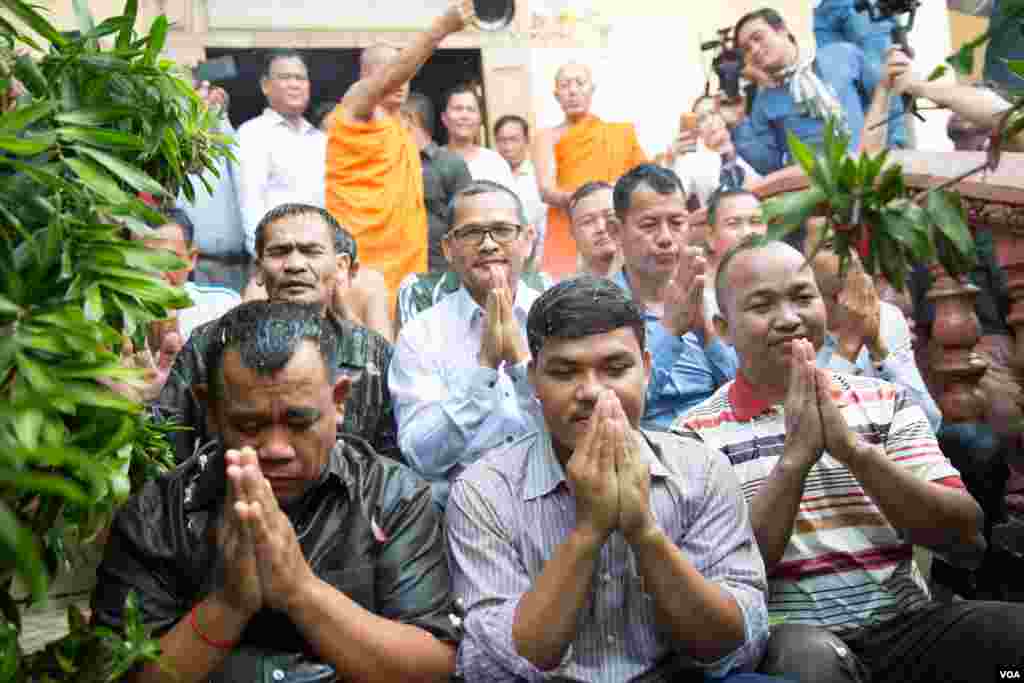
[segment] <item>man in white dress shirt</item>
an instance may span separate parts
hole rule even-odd
[[[531,255],[531,262],[536,268],[542,260],[546,220],[548,208],[541,198],[534,165],[528,154],[530,143],[530,131],[528,122],[523,117],[513,114],[508,114],[499,118],[494,126],[494,136],[497,152],[509,163],[515,182],[514,189],[522,200],[537,236]]]
[[[310,100],[310,84],[307,68],[302,56],[296,50],[273,51],[268,57],[260,85],[268,106],[261,115],[242,124],[238,130],[238,145],[241,176],[239,185],[240,203],[246,237],[246,251],[255,259],[255,230],[259,222],[269,210],[286,203],[303,203],[324,207],[324,181],[327,138],[324,133],[310,123],[304,116]]]
[[[448,141],[446,149],[461,156],[469,168],[470,174],[473,180],[489,180],[515,190],[516,182],[509,163],[497,152],[477,144],[477,140],[480,133],[482,118],[479,96],[470,84],[460,84],[447,93],[441,119],[448,133]]]
[[[532,244],[533,232],[528,225],[522,203],[511,189],[488,181],[475,181],[454,194],[452,224],[442,243],[446,258],[461,280],[461,288],[406,323],[399,334],[389,373],[389,386],[395,409],[400,449],[410,465],[430,482],[435,502],[444,507],[450,486],[460,472],[489,450],[535,430],[535,400],[526,375],[530,355],[524,331],[528,310],[540,293],[521,283],[520,274]],[[518,283],[514,292],[508,283]]]

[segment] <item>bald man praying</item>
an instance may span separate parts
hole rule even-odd
[[[363,51],[360,61],[360,79],[347,91],[333,115],[329,131],[326,164],[326,204],[329,211],[355,237],[362,262],[383,273],[393,301],[400,281],[408,274],[427,270],[427,225],[419,149],[400,119],[400,109],[408,94],[409,82],[446,36],[463,29],[472,16],[472,0],[454,0],[445,13],[435,19],[429,29],[420,34],[402,51],[383,45],[372,46]]]

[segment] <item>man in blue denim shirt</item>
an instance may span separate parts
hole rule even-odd
[[[896,20],[889,18],[873,20],[867,11],[857,11],[855,0],[811,0],[814,7],[813,28],[817,46],[819,50],[837,42],[847,42],[855,44],[863,50],[865,57],[876,69],[884,63],[886,53],[891,44],[891,35]]]
[[[743,49],[747,63],[776,79],[771,85],[763,85],[758,92],[750,115],[733,130],[734,143],[740,155],[762,175],[774,172],[792,163],[786,138],[787,131],[791,131],[803,142],[813,145],[821,144],[827,117],[838,116],[850,137],[849,150],[855,150],[859,144],[866,114],[876,86],[881,79],[881,67],[865,58],[864,51],[851,43],[834,43],[821,48],[811,62],[801,59],[799,48],[781,16],[773,9],[765,8],[747,14],[738,21],[735,28],[736,43]],[[906,129],[901,118],[902,102],[894,100],[890,111],[895,117],[889,124],[889,146],[904,146]]]
[[[703,314],[704,260],[695,249],[685,246],[688,229],[685,193],[677,175],[671,170],[644,163],[618,179],[613,194],[614,207],[621,223],[608,227],[621,246],[624,262],[622,270],[612,279],[640,306],[645,320],[648,348],[652,357],[652,368],[642,423],[645,428],[667,429],[675,417],[710,397],[717,388],[735,376],[736,358],[734,350],[721,341]]]

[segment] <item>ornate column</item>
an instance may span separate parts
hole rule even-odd
[[[985,399],[977,384],[987,369],[987,363],[973,350],[980,336],[980,326],[975,310],[975,301],[978,289],[963,277],[955,279],[938,263],[929,266],[933,283],[926,296],[935,305],[935,317],[932,327],[932,340],[938,347],[932,359],[932,371],[942,384],[942,394],[934,397],[942,411],[944,420],[950,422],[981,422],[985,413]]]

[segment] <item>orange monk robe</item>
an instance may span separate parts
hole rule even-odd
[[[569,128],[554,147],[554,156],[556,168],[556,186],[561,190],[572,192],[587,181],[604,181],[614,184],[620,176],[648,159],[639,144],[634,126],[629,123],[607,123],[594,116],[588,116]],[[568,216],[564,210],[554,207],[549,207],[543,256],[542,271],[556,277],[564,277],[576,273],[577,259],[575,242],[570,233]]]
[[[419,149],[398,117],[391,117],[365,122],[354,121],[338,107],[335,111],[329,131],[326,161],[326,205],[331,214],[352,234],[357,244],[359,262],[380,271],[384,275],[392,300],[396,298],[399,284],[407,274],[427,271],[427,219],[423,194],[423,184]]]

